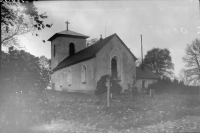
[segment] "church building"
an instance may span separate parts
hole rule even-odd
[[[159,77],[155,74],[147,67],[140,65],[142,66],[136,67],[136,82],[135,86],[137,87],[137,91],[140,93],[146,92],[146,91],[150,84],[151,84],[158,81]]]
[[[53,72],[51,75],[51,80],[52,88],[59,91],[82,92],[89,92],[93,93],[97,85],[98,80],[104,75],[109,74],[119,80],[122,87],[123,91],[129,89],[129,86],[133,84],[133,80],[136,80],[136,65],[135,61],[138,59],[134,55],[120,38],[117,34],[113,34],[105,38],[101,38],[98,42],[90,46],[86,46],[86,39],[90,37],[73,31],[68,30],[68,24],[67,26],[67,30],[62,31],[55,34],[47,40],[51,42],[51,68]]]

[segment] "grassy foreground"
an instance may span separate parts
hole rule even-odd
[[[134,132],[139,133],[148,132],[146,133],[177,132],[200,132],[200,95],[189,95],[167,94],[158,95],[157,94],[155,98],[151,98],[147,95],[140,95],[134,96],[132,101],[129,100],[129,96],[126,95],[114,96],[111,103],[111,107],[109,108],[106,107],[106,96],[97,97],[92,95],[86,94],[64,92],[58,93],[59,92],[45,91],[46,94],[49,100],[48,106],[46,109],[50,112],[48,116],[51,120],[51,124],[45,124],[43,123],[30,126],[25,132],[36,133],[132,133]],[[100,101],[99,99],[104,99]]]
[[[67,133],[102,132],[111,132],[115,133],[120,132],[126,133],[138,132],[136,133],[143,132],[153,133],[158,132],[188,132],[186,131],[195,132],[200,132],[200,96],[196,95],[177,95],[166,94],[158,95],[154,98],[150,98],[149,96],[145,95],[140,95],[134,96],[133,101],[130,101],[128,96],[124,95],[118,96],[114,96],[110,108],[106,108],[106,96],[102,96],[101,99],[105,99],[100,101],[99,101],[97,97],[85,94],[73,93],[65,93],[67,92],[61,94],[53,92],[46,92],[47,95],[53,108],[51,108],[51,112],[53,112],[57,115],[50,125],[42,125],[31,128],[34,132]]]

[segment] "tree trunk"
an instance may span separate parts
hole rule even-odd
[[[1,71],[1,67],[2,63],[1,65],[2,55],[2,44],[0,44],[0,73]]]
[[[0,45],[0,84],[2,83],[2,42]],[[1,90],[1,86],[0,86],[0,90]],[[1,93],[1,92],[0,91],[0,93]]]
[[[2,42],[0,45],[0,75],[2,75],[1,73],[2,67]],[[1,79],[1,76],[0,77]]]

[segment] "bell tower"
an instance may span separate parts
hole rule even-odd
[[[66,25],[66,30],[59,32],[55,34],[47,40],[50,41],[51,41],[51,69],[53,70],[61,61],[70,56],[72,56],[78,52],[86,48],[86,40],[89,36],[84,35],[73,31],[71,31],[68,29],[68,25],[70,24],[67,20]]]

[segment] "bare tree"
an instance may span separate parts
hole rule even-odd
[[[183,58],[183,60],[186,64],[187,69],[185,71],[187,75],[188,79],[190,83],[190,84],[198,86],[199,84],[200,86],[200,39],[196,39],[190,44],[188,44],[185,50],[186,55]]]
[[[18,42],[17,37],[20,35],[24,35],[27,33],[32,33],[32,35],[40,36],[34,32],[38,31],[36,30],[41,30],[45,28],[46,27],[50,28],[53,25],[47,24],[45,25],[44,21],[43,20],[47,18],[47,17],[46,13],[39,14],[36,7],[34,6],[33,1],[33,0],[25,2],[14,2],[16,1],[9,2],[3,1],[1,4],[1,34],[0,53],[0,71],[1,73],[2,62],[1,64],[2,58],[2,47],[9,47],[11,46],[19,48],[20,44]],[[41,40],[44,42],[45,42],[45,40]],[[1,78],[1,74],[0,76]]]
[[[35,8],[33,8],[30,3],[24,4],[23,4],[19,2],[7,2],[9,3],[4,2],[1,7],[2,11],[1,9],[1,45],[6,46],[9,44],[13,43],[13,41],[17,39],[15,38],[20,35],[23,35],[30,32],[30,31],[34,31],[36,28],[42,29],[39,27],[35,25],[38,23],[44,27],[43,23],[39,19],[38,20],[39,16],[35,10],[37,9]],[[46,18],[46,16],[41,16],[44,18]],[[16,45],[14,44],[13,44],[14,46]],[[30,8],[32,9],[27,9]],[[30,10],[32,11],[29,11]],[[35,15],[32,15],[33,14]]]
[[[35,33],[35,31],[44,29],[46,27],[50,28],[53,25],[47,24],[45,25],[43,20],[47,18],[47,17],[46,13],[40,14],[38,12],[36,7],[34,6],[33,1],[25,2],[5,2],[3,1],[1,5],[1,34],[0,53],[0,62],[1,60],[1,56],[2,46],[6,46],[4,47],[11,46],[18,47],[20,43],[16,43],[17,39],[18,36],[21,35],[32,32],[33,35],[39,36],[39,35]],[[45,42],[45,40],[42,41]]]
[[[97,38],[92,38],[94,39],[87,40],[86,45],[87,47],[92,45],[98,42],[100,40]]]
[[[179,72],[179,76],[178,74],[179,78],[179,81],[184,83],[185,85],[189,85],[188,77],[185,69],[181,69]]]
[[[11,46],[18,47],[17,42],[16,44],[17,38],[17,36],[27,34],[25,33],[29,33],[29,32],[34,30],[32,26],[31,27],[31,22],[29,21],[21,23],[19,23],[16,24],[12,27],[11,27],[8,29],[2,25],[1,26],[1,45],[4,46],[8,47]]]

